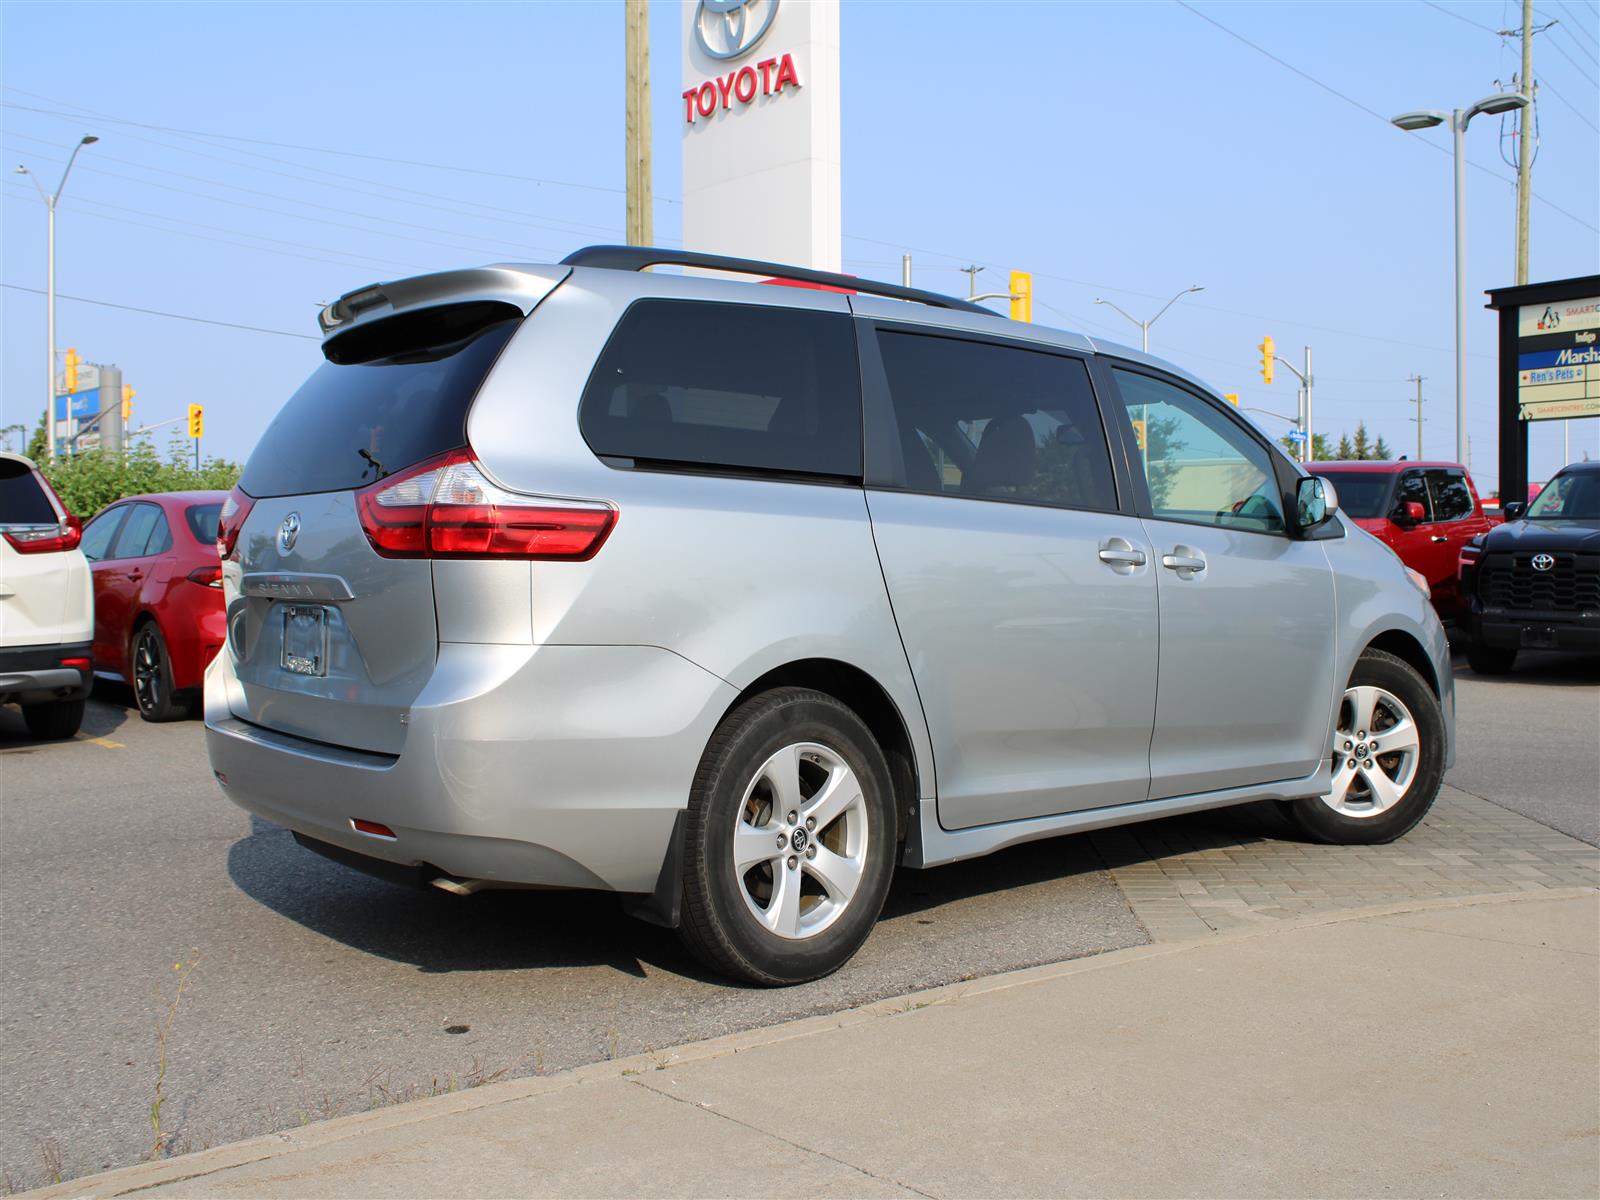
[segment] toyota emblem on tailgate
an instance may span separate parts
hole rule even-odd
[[[297,512],[291,512],[284,519],[278,531],[277,538],[278,547],[281,554],[288,554],[293,548],[296,543],[300,530],[300,518]]]
[[[1556,560],[1552,554],[1546,553],[1534,554],[1531,560],[1531,565],[1536,571],[1547,572],[1553,569]]]

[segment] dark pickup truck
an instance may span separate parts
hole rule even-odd
[[[1460,550],[1458,565],[1460,589],[1465,606],[1468,663],[1479,675],[1508,673],[1521,649],[1600,652],[1600,461],[1568,465],[1553,478],[1530,505],[1506,503],[1504,523],[1474,538]]]

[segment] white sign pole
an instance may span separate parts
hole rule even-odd
[[[684,249],[761,259],[834,272],[841,270],[841,237],[839,0],[684,0],[683,79],[678,117],[683,139],[683,235]]]

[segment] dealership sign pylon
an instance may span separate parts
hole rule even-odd
[[[829,271],[841,270],[839,0],[684,0],[683,77],[679,114],[683,140],[683,240],[685,249],[775,261]]]

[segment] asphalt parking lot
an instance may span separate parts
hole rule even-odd
[[[1353,856],[1292,842],[1267,807],[1034,844],[953,868],[900,874],[882,925],[854,963],[827,981],[777,992],[734,988],[699,972],[668,933],[625,919],[607,896],[492,892],[467,899],[408,891],[346,871],[298,848],[286,833],[228,806],[208,775],[201,724],[144,725],[114,689],[96,697],[81,738],[57,745],[28,742],[16,710],[0,709],[0,926],[8,969],[0,977],[0,1069],[9,1083],[0,1128],[0,1185],[14,1189],[137,1161],[155,1148],[150,1108],[160,1086],[162,1149],[174,1153],[477,1083],[641,1052],[1002,970],[1090,954],[1166,936],[1195,914],[1203,927],[1325,903],[1354,905],[1383,888],[1482,891],[1592,878],[1600,832],[1600,660],[1529,656],[1508,679],[1484,680],[1459,667],[1460,752],[1435,818],[1389,853]],[[171,1017],[162,1076],[157,1029]],[[177,1001],[178,964],[195,964]]]

